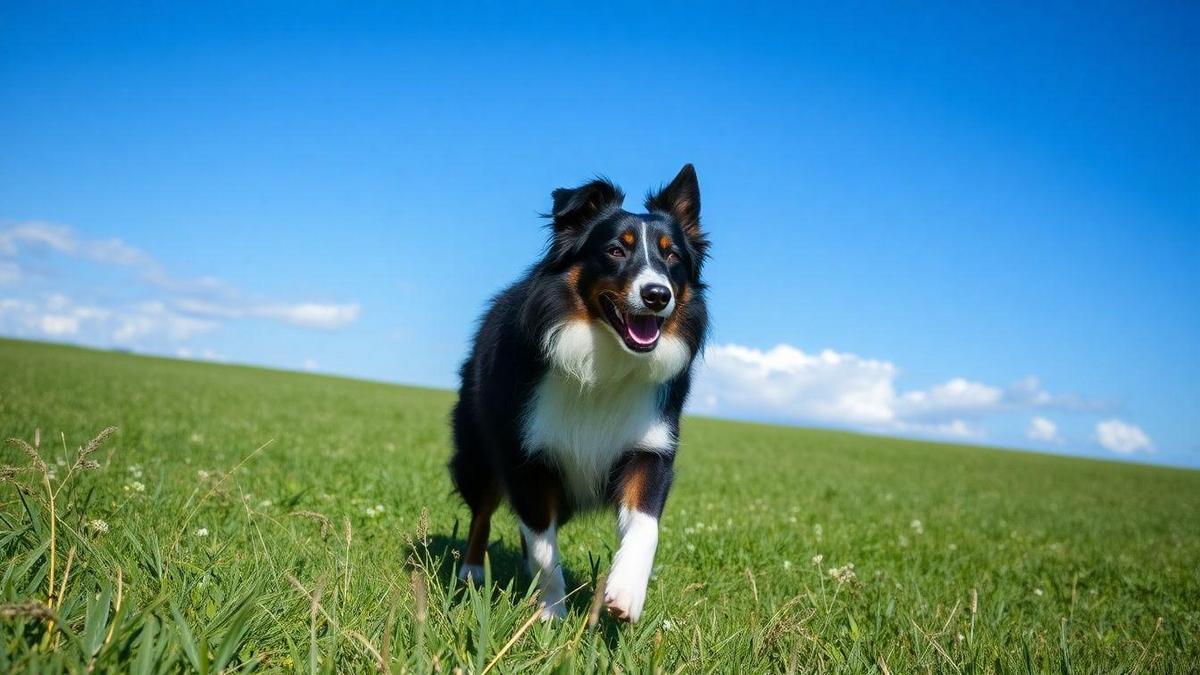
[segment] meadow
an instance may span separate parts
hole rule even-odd
[[[454,580],[468,515],[451,489],[447,474],[449,392],[253,368],[180,361],[0,340],[0,433],[7,442],[0,456],[0,671],[284,672],[701,672],[996,673],[1197,672],[1200,664],[1200,472],[699,418],[687,421],[644,618],[632,626],[593,613],[595,588],[613,553],[615,525],[608,514],[578,519],[561,534],[572,611],[564,622],[538,623],[513,519],[503,511],[493,529],[488,582],[476,590]]]

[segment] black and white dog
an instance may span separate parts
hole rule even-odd
[[[609,504],[617,508],[619,543],[603,596],[609,612],[617,618],[636,622],[642,611],[658,539],[658,524],[672,480],[681,413],[690,385],[692,363],[704,343],[707,321],[701,270],[709,246],[700,224],[700,198],[696,173],[689,163],[667,187],[647,197],[642,215],[623,210],[623,192],[605,179],[553,192],[552,232],[545,255],[520,280],[497,295],[482,319],[470,355],[462,367],[460,397],[452,415],[456,451],[449,465],[454,484],[473,512],[462,576],[480,581],[492,514],[505,497],[518,517],[530,574],[538,574],[544,618],[565,616],[564,583],[557,547],[557,530],[575,513]]]

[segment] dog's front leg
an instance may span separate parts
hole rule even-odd
[[[557,472],[539,460],[529,460],[513,471],[509,479],[510,501],[518,517],[529,573],[537,577],[542,604],[542,618],[546,620],[565,617],[566,613],[564,577],[557,544],[557,529],[569,516],[560,477]]]
[[[604,599],[609,613],[616,618],[633,622],[639,619],[643,610],[658,541],[658,524],[673,477],[673,453],[639,452],[627,454],[614,470],[612,498],[618,508],[618,529],[619,545],[606,585]]]

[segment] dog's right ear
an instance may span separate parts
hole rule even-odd
[[[623,204],[624,195],[618,187],[606,179],[598,179],[573,189],[561,188],[554,190],[552,194],[553,204],[553,225],[556,233],[577,233],[597,216],[613,207],[619,207]]]

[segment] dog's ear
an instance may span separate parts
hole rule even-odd
[[[700,219],[700,194],[697,176],[693,165],[689,163],[684,166],[670,184],[656,192],[648,195],[645,204],[647,210],[653,212],[657,211],[671,215],[680,225],[699,262],[706,257],[709,241],[701,228]]]
[[[553,204],[552,218],[555,232],[560,234],[569,233],[577,233],[598,215],[614,206],[618,207],[623,203],[624,195],[620,189],[608,180],[598,179],[573,189],[561,188],[554,190],[552,194]]]

